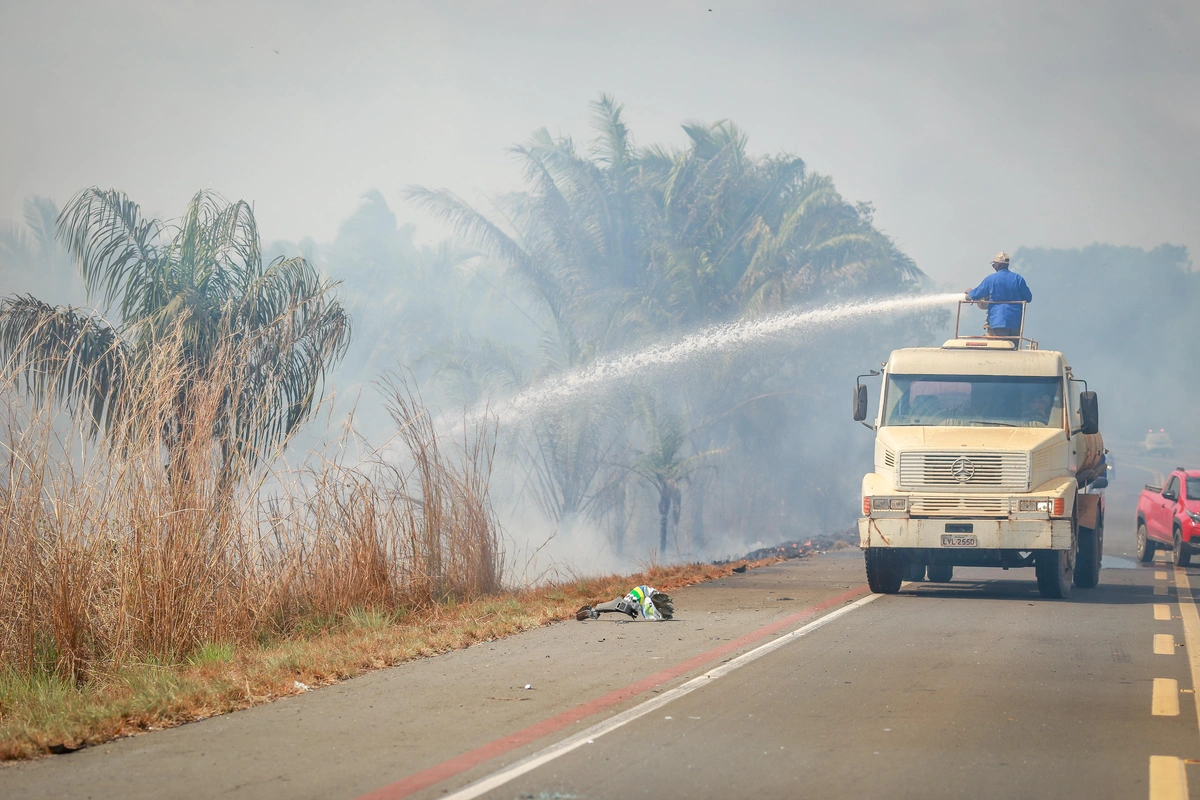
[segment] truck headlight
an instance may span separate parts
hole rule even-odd
[[[907,507],[907,502],[906,498],[900,497],[875,497],[871,499],[871,510],[876,511],[904,511]]]
[[[1045,513],[1055,517],[1059,517],[1063,516],[1065,509],[1065,500],[1061,498],[1031,498],[1018,500],[1018,511],[1026,513]]]

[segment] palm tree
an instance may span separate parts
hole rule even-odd
[[[924,276],[873,222],[870,206],[847,203],[827,177],[808,171],[801,159],[789,155],[753,156],[747,152],[747,136],[732,122],[685,123],[686,147],[635,147],[620,105],[604,94],[592,104],[595,138],[588,149],[541,129],[513,151],[524,168],[527,189],[495,200],[493,215],[474,208],[448,191],[410,187],[409,197],[458,229],[462,236],[501,263],[535,297],[545,326],[539,369],[530,378],[581,367],[596,358],[683,330],[834,298],[912,291]],[[538,420],[539,485],[557,490],[555,508],[579,508],[598,495],[601,472],[593,462],[613,447],[582,432],[622,428],[621,424],[557,424],[571,415],[564,409],[551,420]],[[768,392],[764,385],[781,363],[760,366],[746,360],[719,365],[696,403],[686,403],[698,419],[723,418],[729,408],[744,416],[751,410],[742,401]],[[673,474],[683,442],[663,450],[669,436],[650,449],[662,463],[653,468],[644,453],[639,467],[659,489],[664,526],[677,508],[679,477]],[[725,447],[714,428],[693,449]]]
[[[166,222],[144,218],[138,205],[121,192],[90,187],[75,196],[57,218],[58,236],[75,259],[90,298],[99,299],[113,320],[80,308],[51,306],[31,296],[12,296],[0,301],[0,361],[26,391],[45,401],[55,401],[89,423],[92,434],[138,430],[139,396],[165,352],[170,354],[178,375],[160,433],[167,447],[169,468],[181,466],[180,450],[195,433],[197,391],[218,386],[219,406],[210,431],[201,431],[220,446],[222,486],[229,490],[240,468],[253,465],[290,435],[310,415],[325,375],[344,353],[350,338],[349,320],[333,294],[333,287],[303,258],[279,258],[264,266],[253,210],[244,202],[230,203],[209,191],[195,194],[180,221]]]
[[[654,270],[665,293],[662,301],[680,325],[691,325],[737,315],[750,315],[832,295],[863,294],[911,289],[924,277],[912,261],[897,250],[891,240],[874,227],[869,205],[852,206],[839,195],[829,178],[807,171],[802,160],[791,156],[751,157],[746,152],[746,137],[734,124],[724,121],[709,125],[690,123],[683,127],[692,143],[684,151],[652,146],[643,152],[644,181],[656,205],[661,226],[653,250]]]
[[[678,524],[681,512],[682,486],[709,459],[719,454],[719,450],[710,450],[696,453],[688,457],[683,456],[688,440],[680,418],[643,400],[643,424],[649,439],[649,446],[633,460],[632,471],[649,483],[659,496],[660,533],[659,554],[665,555],[670,523]]]

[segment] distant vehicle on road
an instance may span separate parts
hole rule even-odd
[[[1145,455],[1171,457],[1174,453],[1174,447],[1172,437],[1163,429],[1156,430],[1151,429],[1147,433],[1142,443],[1142,449]]]
[[[1139,497],[1137,509],[1137,556],[1141,562],[1150,562],[1156,549],[1172,550],[1174,565],[1188,566],[1193,553],[1200,552],[1200,470],[1185,470],[1181,468],[1171,472],[1163,486],[1146,485]]]

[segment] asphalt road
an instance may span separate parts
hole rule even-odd
[[[1187,760],[1200,757],[1200,724],[1195,683],[1200,662],[1200,624],[1190,585],[1200,586],[1200,570],[1170,568],[1163,553],[1149,566],[1133,561],[1133,509],[1142,483],[1173,467],[1174,459],[1120,458],[1127,479],[1115,481],[1108,497],[1105,568],[1098,589],[1076,591],[1067,603],[1041,600],[1028,571],[957,570],[953,584],[908,583],[899,595],[879,597],[834,622],[629,723],[487,791],[452,794],[493,798],[764,797],[1049,797],[1187,797],[1187,784],[1200,785],[1200,771]],[[492,782],[509,777],[499,769]]]
[[[1030,571],[957,570],[953,584],[909,584],[896,596],[866,595],[858,551],[784,563],[676,593],[678,619],[670,623],[570,622],[403,666],[240,713],[0,770],[0,797],[404,797],[573,798],[886,797],[1182,797],[1184,781],[1199,787],[1200,738],[1194,689],[1200,667],[1200,621],[1189,584],[1200,586],[1200,568],[1177,571],[1162,561],[1145,567],[1133,563],[1132,503],[1143,479],[1130,458],[1109,494],[1105,568],[1097,590],[1075,590],[1069,602],[1042,600]]]
[[[1100,589],[1076,592],[1070,603],[1041,600],[1030,580],[1001,580],[987,570],[967,571],[951,585],[910,585],[899,595],[879,598],[833,623],[486,794],[490,798],[545,797],[611,798],[648,797],[728,798],[733,797],[1148,797],[1150,756],[1200,757],[1194,695],[1179,692],[1193,687],[1181,624],[1171,571],[1160,568],[1106,569]],[[1154,679],[1167,679],[1176,715],[1153,715]],[[1173,635],[1169,655],[1154,654],[1154,634]],[[1154,620],[1155,604],[1167,605],[1169,620]]]

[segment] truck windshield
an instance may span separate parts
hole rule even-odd
[[[889,375],[886,389],[883,426],[992,426],[1015,427],[1063,427],[1062,382],[1060,378],[1051,377],[954,375]]]

